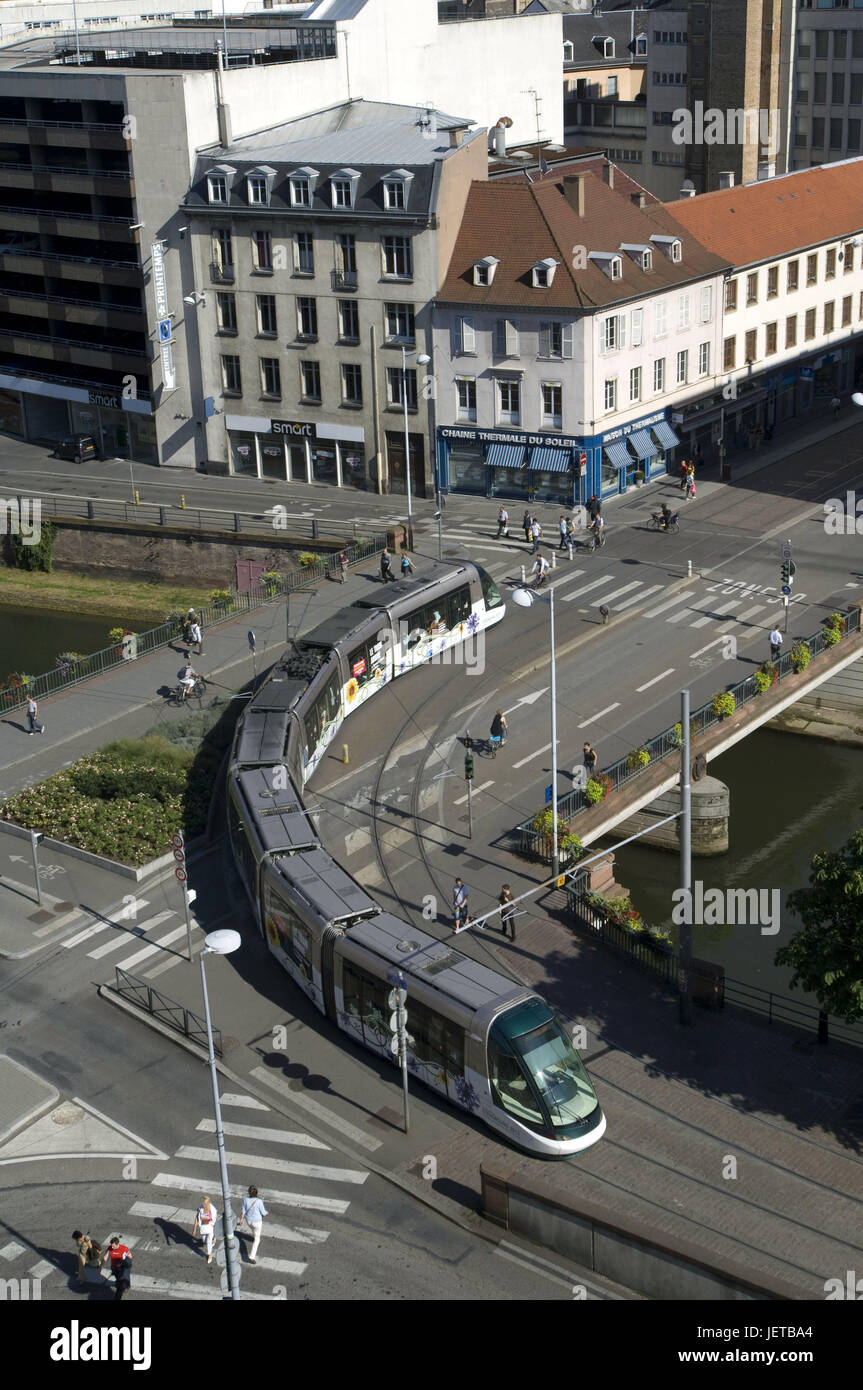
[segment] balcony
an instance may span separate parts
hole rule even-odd
[[[235,269],[234,265],[222,265],[215,263],[210,263],[210,277],[212,282],[217,283],[233,283],[235,279]]]
[[[107,394],[115,394],[123,388],[114,383],[107,383],[103,381],[73,376],[52,374],[41,371],[33,371],[26,369],[15,363],[0,361],[0,372],[4,375],[74,387],[103,392]],[[137,389],[137,400],[151,401],[151,392],[139,385]]]
[[[114,358],[135,359],[148,369],[151,361],[148,351],[117,346],[107,343],[94,343],[27,332],[17,329],[0,328],[0,349],[30,357],[70,363],[80,366],[103,366],[108,365],[122,370],[125,364],[118,361],[114,362]]]
[[[141,317],[145,312],[142,306],[113,304],[98,300],[89,300],[21,290],[0,286],[0,313],[27,314],[34,318],[56,318],[68,323],[79,323],[103,327],[123,329],[141,328]]]
[[[332,291],[356,291],[358,287],[358,275],[356,271],[338,270],[334,270],[331,274]]]

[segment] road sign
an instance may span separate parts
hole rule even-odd
[[[158,337],[160,343],[167,343],[171,341],[172,335],[172,327],[170,318],[166,318],[158,321]]]
[[[179,832],[171,836],[171,843],[175,848],[182,849],[184,844],[184,836]]]
[[[790,595],[791,591],[790,585],[784,585],[781,590],[782,594],[786,596]]]
[[[782,550],[782,560],[790,560],[792,556],[792,545],[790,541],[783,543]]]
[[[176,862],[181,865],[185,862],[185,855],[183,849],[175,848],[173,851],[173,856]]]
[[[186,869],[178,865],[175,869],[175,877],[182,883],[186,881],[187,877]]]
[[[552,786],[548,785],[545,789],[545,803],[548,804],[552,801]]]

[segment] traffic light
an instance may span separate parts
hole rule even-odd
[[[474,777],[474,758],[472,753],[468,752],[465,756],[465,780],[471,781]]]
[[[790,559],[786,559],[782,561],[781,577],[783,586],[790,585],[792,577],[792,563]]]

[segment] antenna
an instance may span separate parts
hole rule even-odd
[[[541,99],[536,89],[532,88],[525,91],[534,98],[535,111],[537,160],[539,167],[540,180],[543,172],[542,167],[540,126],[541,104]]]

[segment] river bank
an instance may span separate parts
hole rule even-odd
[[[62,572],[27,571],[3,567],[0,571],[0,609],[33,609],[32,620],[38,621],[40,609],[43,615],[65,613],[109,619],[108,624],[142,630],[159,625],[170,611],[204,606],[208,601],[212,586],[193,581],[186,585],[150,583],[123,579],[115,576],[94,577]]]

